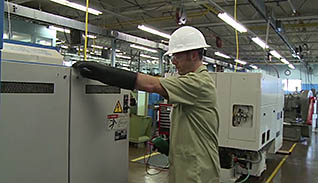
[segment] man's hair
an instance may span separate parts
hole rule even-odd
[[[206,49],[202,48],[198,49],[197,49],[185,51],[185,52],[196,51],[198,52],[199,61],[200,59],[202,62],[203,56],[207,55],[206,54]]]
[[[199,60],[203,61],[202,60],[204,55],[205,57],[206,52],[207,51],[203,48],[199,48],[201,49],[196,49],[192,51],[198,51]]]
[[[202,62],[203,56],[207,55],[206,54],[206,49],[202,48],[200,49],[199,50],[199,58]]]

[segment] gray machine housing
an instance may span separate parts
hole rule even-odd
[[[55,50],[41,48],[43,53],[52,58],[50,63],[41,62],[41,54],[37,54],[32,62],[32,52],[25,52],[24,46],[9,44],[16,49],[5,50],[5,45],[2,58],[1,87],[0,130],[0,182],[7,183],[92,183],[128,183],[128,138],[129,116],[128,109],[129,91],[109,86],[82,78],[73,72],[71,68],[62,65],[62,60]],[[28,50],[39,49],[28,46]],[[23,60],[23,54],[27,55],[27,60]],[[53,63],[54,59],[61,63]],[[12,50],[17,50],[13,54]]]
[[[239,175],[248,174],[259,177],[266,168],[266,152],[276,153],[282,145],[284,95],[282,87],[282,83],[279,78],[259,73],[210,73],[217,90],[218,107],[220,119],[219,138],[219,145],[221,168],[221,178],[222,182],[235,182]]]

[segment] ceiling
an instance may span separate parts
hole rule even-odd
[[[235,0],[127,0],[90,0],[90,7],[103,12],[100,16],[89,15],[89,23],[110,29],[119,31],[158,42],[167,41],[168,40],[137,29],[138,24],[146,24],[171,34],[175,29],[179,27],[176,16],[178,9],[183,9],[187,18],[186,25],[194,26],[200,29],[206,37],[207,41],[212,47],[207,52],[208,56],[214,57],[222,60],[223,58],[214,55],[214,51],[220,51],[235,58],[237,52],[235,32],[233,28],[226,24],[217,17],[217,13],[223,10],[234,17]],[[253,34],[255,34],[265,41],[267,36],[270,48],[278,51],[284,58],[293,63],[314,63],[318,61],[318,15],[317,10],[318,4],[318,0],[264,0],[268,12],[267,16],[271,15],[281,21],[284,32],[280,33],[285,37],[285,43],[272,27],[268,27],[264,17],[256,9],[250,2],[257,2],[262,0],[237,0],[237,20],[251,31],[248,33],[238,33],[239,47],[239,59],[246,61],[250,63],[262,64],[268,59],[267,52],[250,40]],[[36,0],[12,0],[11,2],[70,18],[84,22],[86,13],[48,1]],[[291,50],[286,43],[288,43],[294,50],[298,51],[302,59],[301,61],[293,56]],[[85,5],[86,0],[71,0],[74,2]],[[272,63],[280,63],[277,59],[273,59]]]

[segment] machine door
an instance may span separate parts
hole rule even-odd
[[[1,83],[0,136],[0,183],[68,183],[68,169],[67,165],[68,159],[68,139],[69,101],[69,86],[70,68],[55,66],[17,62],[10,62],[2,61]]]
[[[71,84],[71,105],[70,138],[70,183],[128,183],[128,124],[129,120],[128,109],[128,93],[116,87],[109,86],[90,80],[82,78],[73,73]]]

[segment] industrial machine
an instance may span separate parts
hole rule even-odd
[[[304,90],[298,93],[288,94],[285,95],[284,114],[284,129],[283,138],[286,140],[295,141],[299,141],[304,140],[304,137],[310,137],[313,129],[315,131],[317,120],[317,103],[312,91],[308,90]]]
[[[287,122],[306,122],[308,114],[309,102],[309,96],[308,98],[309,91],[307,90],[305,90],[299,93],[289,94],[287,94],[285,95],[284,106],[284,121]]]
[[[63,66],[63,60],[56,50],[48,48],[27,46],[18,44],[5,43],[2,53],[0,127],[0,182],[7,183],[33,183],[37,182],[54,183],[128,183],[128,137],[129,117],[128,113],[129,97],[129,92],[116,87],[109,86],[93,81],[82,78],[69,67]]]
[[[219,136],[219,149],[221,168],[221,178],[223,182],[234,182],[241,174],[256,176],[260,176],[266,168],[265,159],[266,161],[266,153],[270,152],[273,153],[277,152],[282,145],[283,117],[283,113],[284,97],[281,80],[272,76],[266,75],[259,73],[210,73],[213,79],[217,90],[218,107],[220,119]]]

